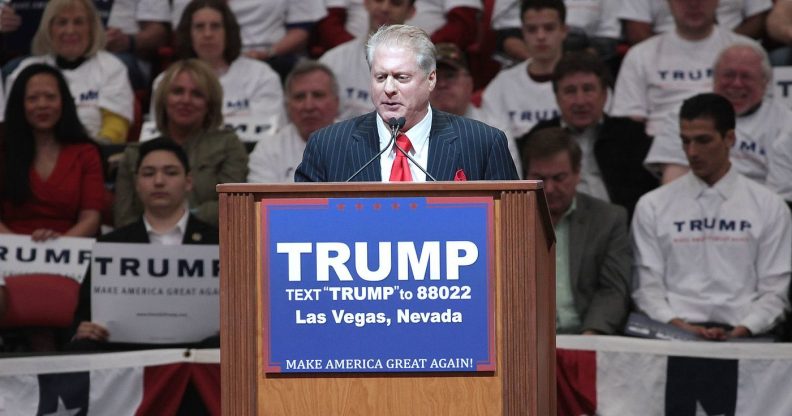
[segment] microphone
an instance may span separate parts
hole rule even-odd
[[[404,156],[424,173],[428,179],[431,179],[431,181],[437,181],[435,177],[434,177],[425,169],[412,157],[404,149],[400,147],[397,141],[394,145]],[[400,120],[404,120],[404,118],[400,118]]]
[[[392,117],[388,120],[388,124],[391,132],[391,137],[387,144],[382,148],[383,149],[368,161],[359,169],[348,178],[345,182],[349,182],[355,177],[363,170],[371,164],[385,152],[390,148],[391,144],[395,142],[395,139],[398,134],[399,130],[406,124],[406,120],[403,116],[398,119]]]

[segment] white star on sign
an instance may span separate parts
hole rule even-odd
[[[59,395],[58,400],[58,407],[54,413],[50,413],[42,416],[73,416],[78,413],[82,410],[81,408],[71,409],[67,409],[61,397]]]

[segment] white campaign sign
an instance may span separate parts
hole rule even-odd
[[[207,337],[218,334],[219,328],[219,249],[217,245],[184,245],[168,246],[144,244],[97,243],[94,247],[94,253],[91,270],[91,295],[92,321],[105,326],[110,334],[109,341],[161,344],[198,342]]]
[[[19,274],[47,273],[68,276],[81,283],[90,263],[92,247],[95,241],[93,238],[62,237],[41,242],[34,242],[29,235],[0,234],[0,277]]]
[[[269,117],[269,118],[258,116],[233,116],[224,118],[224,123],[225,127],[233,130],[242,141],[247,142],[257,142],[272,136],[278,128],[278,116]]]

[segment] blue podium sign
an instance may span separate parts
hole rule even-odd
[[[493,201],[491,197],[455,198],[416,198],[273,199],[261,201],[261,250],[263,274],[262,289],[264,371],[291,373],[322,372],[458,372],[495,371],[494,315]]]

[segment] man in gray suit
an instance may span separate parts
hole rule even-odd
[[[371,95],[376,111],[329,126],[312,134],[307,144],[302,161],[295,173],[295,182],[385,181],[516,180],[518,175],[510,155],[504,133],[483,123],[431,109],[428,98],[436,83],[436,69],[435,48],[428,35],[422,30],[408,25],[393,25],[380,28],[369,40],[365,48],[371,74]],[[405,123],[397,127],[391,126],[389,121],[403,119]],[[391,142],[392,135],[398,136]]]
[[[551,127],[534,132],[527,136],[522,155],[522,160],[528,179],[543,180],[548,206],[556,233],[556,309],[557,333],[612,334],[621,332],[627,316],[630,302],[629,279],[632,259],[627,227],[627,214],[625,209],[576,191],[581,169],[581,149],[565,130],[558,127]]]

